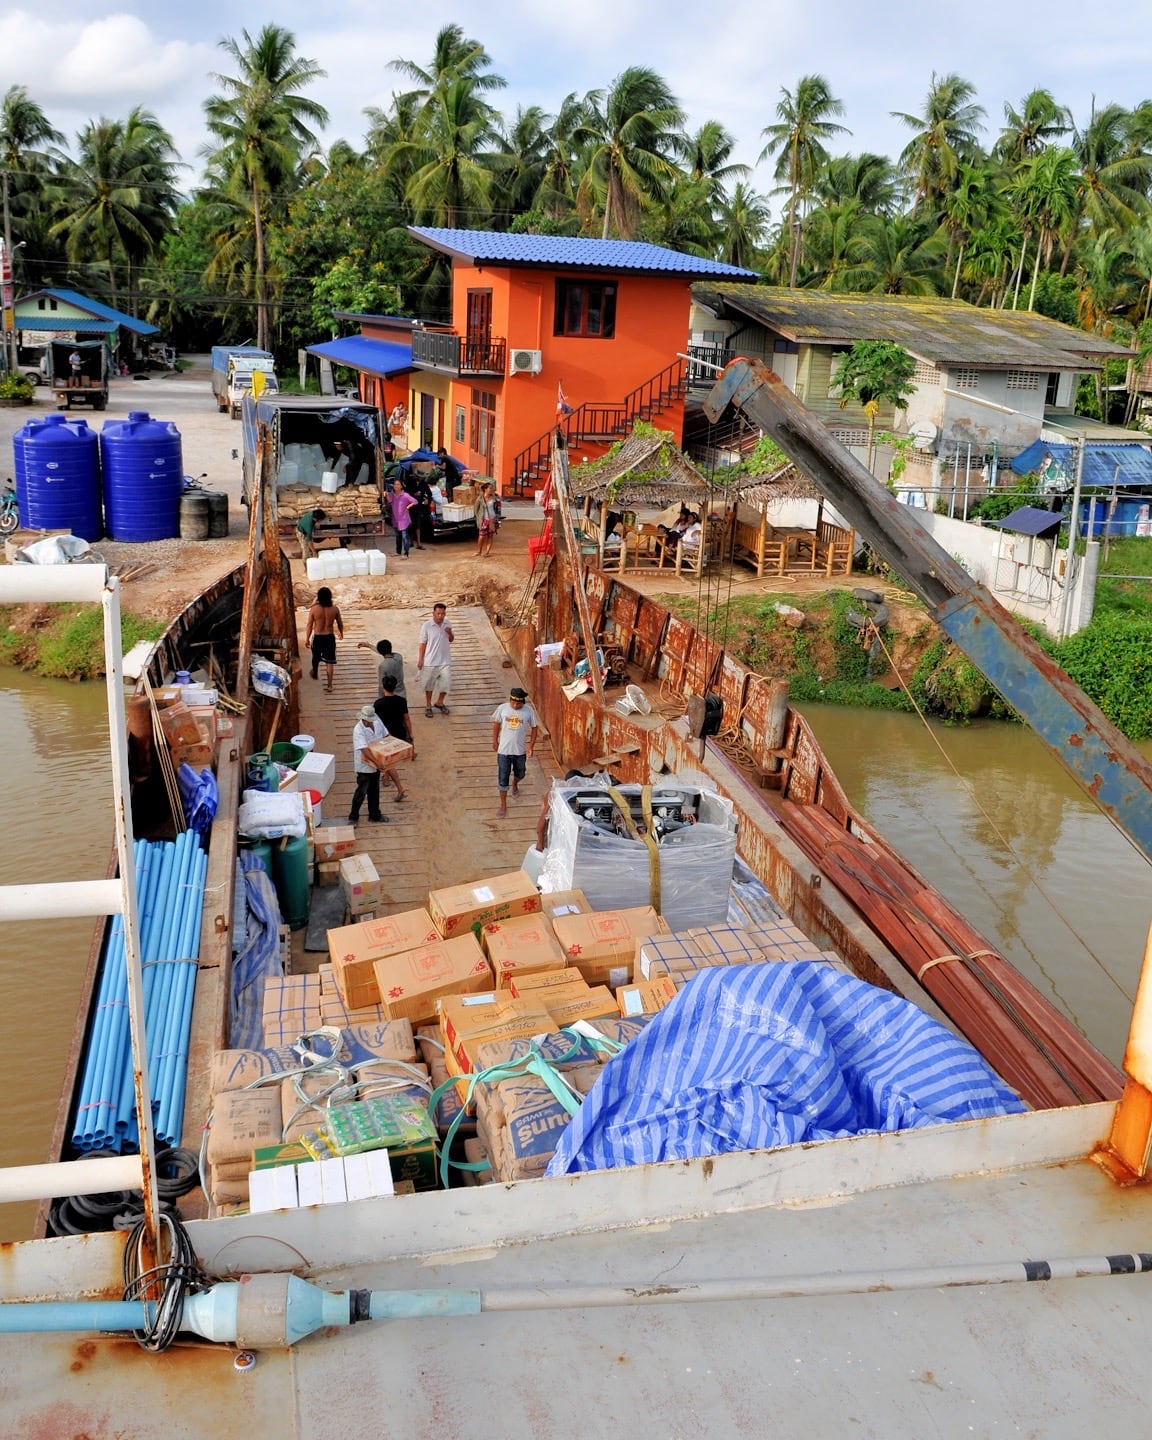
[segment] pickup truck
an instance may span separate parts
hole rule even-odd
[[[48,377],[59,408],[71,409],[73,404],[87,404],[100,411],[106,408],[109,392],[109,361],[107,344],[102,340],[92,341],[52,341],[47,348]]]
[[[239,418],[244,397],[252,392],[254,371],[263,372],[263,394],[277,394],[279,389],[274,367],[274,357],[267,351],[251,346],[215,346],[212,350],[212,386],[218,410],[234,419]]]
[[[382,483],[385,467],[382,445],[386,431],[383,413],[373,405],[329,397],[265,395],[255,399],[249,394],[242,404],[243,446],[243,502],[246,506],[259,486],[258,441],[262,426],[269,434],[280,534],[291,539],[299,515],[319,507],[326,511],[326,519],[316,526],[315,538],[319,541],[335,536],[342,539],[384,532],[384,505]],[[325,490],[325,473],[336,477]]]

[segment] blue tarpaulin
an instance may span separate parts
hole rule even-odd
[[[547,1174],[623,1167],[1023,1112],[1025,1106],[969,1045],[902,998],[819,963],[775,963],[702,970],[606,1068],[559,1141]]]
[[[1085,488],[1137,487],[1152,494],[1152,453],[1140,443],[1115,444],[1100,442],[1085,443],[1082,473],[1082,483]],[[1074,479],[1076,464],[1075,445],[1037,440],[1010,461],[1010,467],[1017,474],[1042,476],[1049,465],[1060,474],[1065,485],[1070,489]]]

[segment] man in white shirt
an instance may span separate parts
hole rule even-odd
[[[425,716],[430,719],[434,716],[433,693],[439,693],[434,709],[447,716],[449,710],[445,702],[450,685],[450,647],[454,637],[451,625],[447,623],[445,603],[437,602],[433,607],[432,618],[424,622],[420,630],[417,667],[421,672],[426,698]]]
[[[507,812],[507,798],[510,782],[513,795],[518,794],[519,784],[525,777],[527,758],[533,754],[538,726],[537,714],[528,702],[527,692],[519,686],[511,688],[508,702],[501,704],[492,714],[492,747],[498,757],[499,817],[505,817]]]
[[[361,806],[366,797],[368,806],[368,820],[372,823],[390,823],[380,810],[380,772],[376,764],[364,751],[374,741],[387,738],[388,732],[370,704],[360,708],[358,721],[354,727],[352,741],[356,786],[347,823],[354,825],[358,822]]]

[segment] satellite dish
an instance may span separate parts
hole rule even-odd
[[[929,449],[937,437],[938,431],[937,427],[933,422],[926,420],[921,420],[909,427],[909,433],[915,443],[916,449],[923,451]]]

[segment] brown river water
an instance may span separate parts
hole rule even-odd
[[[851,802],[1112,1059],[1121,1056],[1152,907],[1149,866],[1086,798],[1025,728],[995,724],[926,730],[914,717],[822,707],[804,707]],[[0,884],[103,876],[112,841],[104,687],[50,682],[10,671],[0,672],[0,727],[6,759],[0,854]],[[0,994],[4,1047],[0,1118],[4,1164],[38,1163],[46,1158],[92,930],[89,921],[4,926]],[[30,1236],[34,1206],[0,1207],[0,1242]]]

